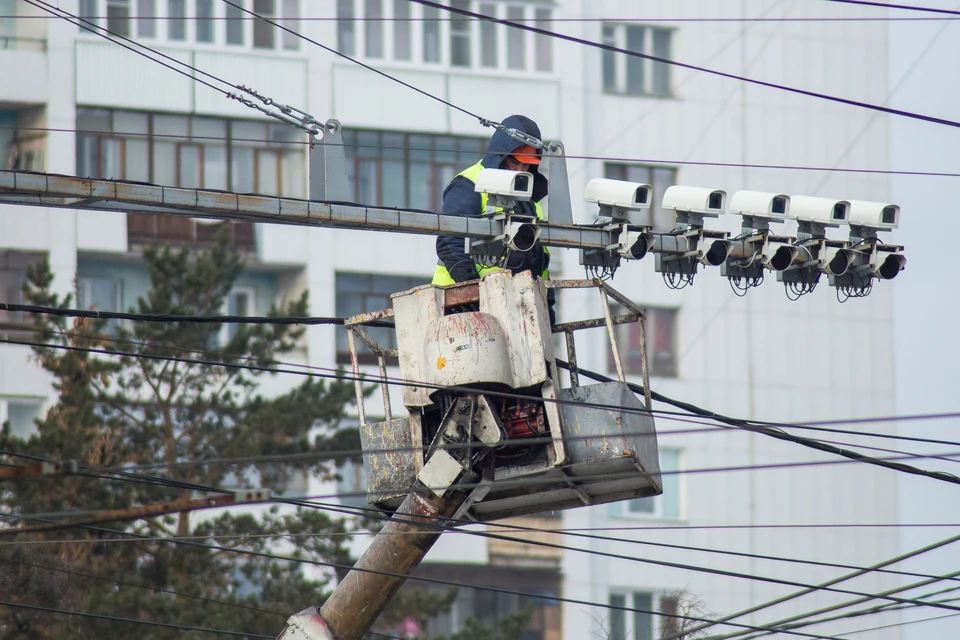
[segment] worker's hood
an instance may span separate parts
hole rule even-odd
[[[482,165],[486,168],[499,168],[503,160],[506,156],[525,144],[502,131],[496,130],[487,145],[485,153],[482,159]],[[539,128],[533,120],[521,115],[511,115],[500,123],[507,128],[512,128],[542,140]],[[539,171],[540,165],[530,165],[529,171],[534,175],[533,201],[537,202],[547,195],[548,187],[547,179]],[[542,155],[539,149],[536,154]]]

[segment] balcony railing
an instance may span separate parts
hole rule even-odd
[[[159,215],[130,213],[127,220],[128,226],[128,243],[142,245],[173,244],[187,246],[205,247],[215,245],[218,233],[226,226],[230,235],[230,246],[241,251],[254,251],[256,247],[255,233],[253,223],[247,222],[216,222],[211,224],[187,218]]]

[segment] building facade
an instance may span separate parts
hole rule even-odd
[[[783,169],[787,166],[884,170],[890,165],[887,117],[864,110],[456,16],[404,0],[248,0],[235,3],[280,22],[284,30],[213,0],[64,0],[59,7],[163,54],[165,66],[24,3],[0,0],[0,31],[0,163],[10,168],[297,197],[309,196],[309,146],[303,132],[264,117],[209,85],[234,93],[241,84],[269,98],[342,123],[352,196],[364,204],[438,210],[442,189],[455,173],[476,161],[490,133],[476,119],[336,55],[350,56],[455,105],[495,120],[520,112],[535,118],[546,138],[564,141],[576,222],[591,222],[597,212],[581,200],[588,179],[606,177],[650,183],[657,200],[671,183],[884,201],[890,197],[889,179],[882,174]],[[717,553],[721,551],[865,567],[898,554],[897,529],[837,526],[895,522],[899,513],[895,473],[856,463],[792,466],[835,459],[759,435],[689,423],[658,416],[665,493],[657,498],[578,509],[525,524],[591,534],[595,537],[555,536],[571,549],[543,555],[459,534],[446,537],[429,557],[423,576],[478,576],[478,584],[527,584],[539,607],[526,640],[653,638],[678,628],[663,613],[702,617],[731,613],[798,589],[783,582],[816,584],[844,572],[834,567]],[[773,279],[737,298],[716,270],[699,273],[694,286],[678,291],[666,287],[648,259],[622,266],[611,283],[646,309],[652,387],[662,393],[732,416],[785,423],[894,414],[893,293],[904,281],[879,284],[870,297],[841,305],[825,282],[812,294],[792,303]],[[450,0],[450,6],[741,76],[879,104],[886,101],[888,37],[884,23],[793,19],[867,17],[867,9],[767,0],[746,0],[733,8],[699,0],[688,2]],[[232,241],[249,259],[225,312],[256,315],[309,289],[312,314],[342,316],[388,307],[390,293],[428,282],[436,260],[433,238],[234,222]],[[205,245],[220,227],[200,220],[69,211],[0,206],[0,289],[14,302],[25,265],[47,253],[61,292],[77,290],[81,304],[108,310],[130,308],[148,285],[139,252],[156,244]],[[50,399],[51,388],[24,348],[2,345],[0,363],[0,418],[25,431]],[[332,327],[310,327],[296,363],[327,367],[346,362],[346,339]],[[469,614],[516,611],[522,602],[490,602],[476,590],[432,631],[455,632]],[[758,625],[854,597],[820,592],[737,621]],[[612,368],[606,338],[598,332],[581,349],[580,366],[608,375]],[[827,635],[897,623],[895,612],[811,627]],[[574,293],[560,300],[560,319],[566,321],[599,316],[599,307]],[[583,273],[574,251],[557,251],[551,271],[569,278]],[[895,578],[873,574],[842,588],[874,593],[897,583]],[[620,340],[628,373],[639,381],[636,339]],[[651,564],[645,560],[707,567],[766,580]],[[902,637],[894,627],[860,634],[873,640]],[[739,221],[730,216],[707,224],[739,234]],[[17,332],[24,318],[0,313],[4,331]],[[303,493],[320,496],[332,489],[309,478]],[[362,477],[345,473],[344,491],[355,491]],[[657,227],[671,228],[671,216],[656,207]],[[554,603],[555,594],[599,606]],[[847,444],[871,442],[843,435]]]

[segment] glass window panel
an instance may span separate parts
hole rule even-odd
[[[676,377],[676,357],[675,342],[676,320],[677,313],[675,309],[653,309],[651,314],[653,321],[652,331],[648,328],[652,335],[648,340],[653,344],[648,354],[651,359],[651,374],[661,376]]]
[[[670,84],[670,65],[659,62],[652,62],[652,92],[657,95],[666,96],[670,95],[671,91]],[[666,29],[652,29],[653,43],[653,55],[660,58],[670,59],[671,53],[671,31]]]
[[[130,138],[125,141],[125,157],[124,161],[125,167],[124,175],[125,179],[144,182],[149,182],[149,142],[147,138]]]
[[[168,0],[167,11],[167,17],[168,39],[173,40],[182,41],[186,39],[186,13],[185,0]]]
[[[675,212],[671,210],[664,210],[662,207],[662,196],[669,187],[675,184],[676,178],[676,170],[671,168],[656,168],[652,170],[653,176],[652,184],[654,192],[654,230],[672,230],[675,226]]]
[[[300,38],[295,34],[300,32],[300,5],[299,0],[283,0],[283,26],[292,31],[282,31],[282,46],[284,50],[298,50],[300,43]]]
[[[617,88],[616,85],[616,54],[608,50],[603,50],[602,57],[603,90],[607,92],[615,92]],[[604,25],[602,29],[602,44],[609,46],[616,46],[614,25]]]
[[[540,71],[549,72],[553,70],[553,38],[542,34],[536,34],[535,39],[536,70]],[[551,9],[537,8],[535,11],[535,26],[540,29],[548,30],[552,27],[551,14]]]
[[[404,163],[397,161],[384,161],[382,164],[382,189],[383,193],[382,202],[382,206],[393,207],[404,207],[406,204],[406,185],[404,171]]]
[[[203,148],[203,188],[212,189],[227,190],[227,157],[226,148],[222,146],[205,145]]]
[[[453,179],[459,170],[452,165],[436,166],[436,177],[437,181],[432,194],[431,208],[439,211],[443,191],[446,187]]]
[[[158,115],[153,117],[153,127],[155,135],[174,136],[180,136],[187,137],[189,130],[189,118],[182,116],[162,116]]]
[[[267,49],[271,49],[275,48],[275,27],[264,19],[256,18],[254,22],[253,33],[253,44],[254,48]],[[264,18],[273,19],[276,15],[276,0],[253,0],[253,12]]]
[[[609,609],[610,640],[626,640],[626,617],[623,608],[627,607],[625,595],[620,594],[611,594],[609,598],[609,603],[611,607],[617,607]]]
[[[88,23],[92,23],[94,26],[98,24],[98,19],[99,13],[97,9],[98,0],[80,0],[79,11],[78,15]],[[82,27],[81,30],[90,30]],[[85,24],[83,21],[81,24]]]
[[[676,473],[670,473],[661,476],[663,494],[659,497],[661,504],[661,516],[665,518],[680,519],[680,476]],[[680,453],[678,449],[660,449],[660,465],[662,471],[678,471],[680,467]]]
[[[640,165],[623,165],[626,170],[626,180],[648,184],[652,184],[651,171],[651,167]]]
[[[214,40],[214,24],[213,19],[214,15],[213,0],[197,0],[196,9],[197,13],[195,22],[196,26],[196,38],[197,42],[206,43],[212,43]]]
[[[337,49],[339,52],[349,56],[355,55],[354,9],[353,0],[337,0]]]
[[[357,133],[357,155],[363,157],[376,157],[380,155],[380,148],[379,133],[375,131],[361,131]]]
[[[467,17],[456,13],[450,13],[450,53],[452,66],[469,67],[471,63],[470,58],[470,30],[471,22]],[[469,11],[470,7],[470,0],[451,0],[451,8]]]
[[[456,139],[445,136],[437,136],[434,141],[436,150],[434,157],[437,162],[457,163],[456,143]]]
[[[410,4],[409,0],[394,0],[393,10],[394,24],[394,59],[403,61],[407,61],[411,60],[411,37]]]
[[[12,435],[23,438],[27,438],[31,434],[35,432],[35,420],[41,417],[42,409],[42,402],[38,401],[22,400],[10,400],[7,404],[7,417]]]
[[[131,35],[130,22],[131,13],[130,0],[107,0],[106,6],[107,14],[107,30],[118,36],[128,37]]]
[[[384,132],[381,136],[381,155],[383,158],[396,159],[403,159],[405,149],[404,134],[388,133]]]
[[[111,123],[111,112],[106,110],[90,109],[78,109],[77,118],[77,125],[78,129],[86,132],[109,132],[112,130]]]
[[[99,141],[96,136],[88,135],[77,135],[77,173],[78,177],[98,177],[99,169]]]
[[[417,135],[409,135],[409,156],[412,161],[430,161],[432,157],[433,139],[431,136]]]
[[[440,16],[439,9],[423,6],[423,58],[424,62],[439,63],[441,59],[440,44]]]
[[[485,21],[480,21],[479,25],[480,31],[480,65],[487,68],[496,68],[498,64],[497,37],[498,27],[496,23]],[[496,4],[481,4],[478,12],[485,16],[496,17]]]
[[[227,44],[236,45],[242,45],[244,42],[244,18],[246,14],[240,8],[230,5],[226,5],[226,40]],[[242,8],[245,4],[244,0],[231,0]]]
[[[305,164],[303,152],[301,149],[295,147],[291,150],[287,150],[282,153],[282,168],[281,172],[282,182],[282,191],[281,195],[288,197],[304,197],[304,186],[306,178]]]
[[[179,150],[179,179],[178,186],[186,188],[199,188],[202,186],[201,175],[201,151],[200,147],[193,145],[180,145]]]
[[[243,121],[231,122],[231,139],[240,141],[245,145],[267,142],[267,125],[262,123]]]
[[[357,181],[358,191],[357,195],[360,203],[371,205],[375,205],[379,204],[378,191],[379,181],[379,163],[374,160],[360,160],[357,164]]]
[[[510,69],[517,69],[521,70],[525,68],[525,60],[526,56],[525,47],[525,31],[520,29],[512,28],[508,28],[507,53],[507,64]],[[524,7],[509,6],[507,10],[507,20],[515,22],[523,22],[524,14]]]
[[[106,138],[102,138],[100,148],[101,161],[100,170],[100,177],[106,179],[123,179],[123,143],[120,139]]]
[[[633,621],[634,631],[634,640],[653,640],[653,597],[651,593],[633,593],[634,603]]]
[[[156,0],[138,0],[137,9],[137,36],[143,38],[152,38],[156,37]]]
[[[257,159],[257,192],[266,195],[279,195],[278,171],[279,167],[278,154],[273,151],[258,151],[256,155]]]
[[[408,179],[409,207],[413,209],[419,209],[426,210],[431,208],[432,200],[431,168],[429,164],[411,163],[409,167]]]
[[[157,184],[171,186],[177,186],[177,148],[175,143],[162,141],[154,141],[153,146],[153,175],[151,181]]]
[[[191,124],[191,130],[192,136],[202,139],[212,139],[224,140],[226,137],[226,121],[220,119],[193,117]]]
[[[77,280],[78,301],[82,309],[95,309],[100,311],[117,312],[121,310],[121,280],[116,278],[98,278],[82,277]],[[116,330],[116,320],[111,320],[103,328],[108,332],[113,334]]]
[[[628,93],[639,94],[645,92],[645,59],[633,56],[626,56],[626,90]],[[642,27],[626,26],[626,47],[629,51],[644,53],[644,47],[646,28]]]
[[[365,21],[365,55],[370,58],[383,58],[383,13],[382,0],[365,0],[365,11],[364,15]]]
[[[147,134],[149,130],[148,114],[137,113],[124,111],[117,111],[113,113],[113,131],[118,134]]]
[[[250,147],[233,147],[231,151],[231,190],[243,193],[249,193],[255,191],[254,160],[254,149]]]

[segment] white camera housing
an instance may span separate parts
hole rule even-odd
[[[727,194],[724,190],[675,185],[667,188],[662,199],[662,209],[694,213],[711,217],[718,217],[726,211]]]
[[[783,220],[789,217],[790,211],[790,199],[789,195],[765,192],[749,191],[741,190],[734,193],[730,201],[729,209],[731,213],[738,214],[744,217],[761,218],[768,220]]]
[[[881,230],[890,230],[897,229],[899,225],[900,206],[894,204],[855,200],[850,200],[850,214],[847,222],[852,226],[858,226]]]
[[[851,208],[850,202],[845,200],[836,200],[828,198],[798,195],[791,197],[789,207],[789,216],[801,222],[809,222],[830,227],[837,227],[847,223]]]
[[[497,169],[483,169],[477,177],[474,191],[491,195],[511,198],[515,200],[531,200],[534,179],[532,173]]]
[[[584,201],[594,203],[603,206],[631,210],[649,209],[651,205],[652,187],[647,184],[600,178],[595,178],[588,182],[584,191]]]

